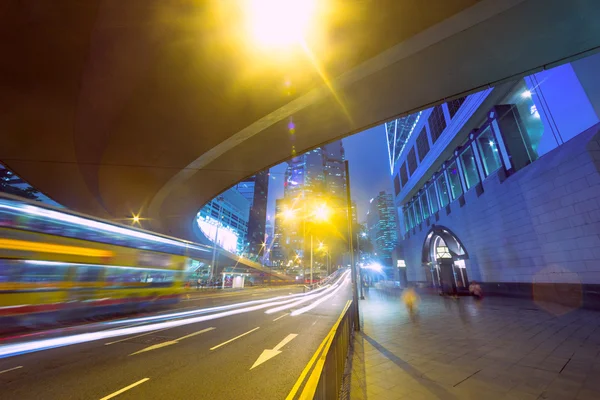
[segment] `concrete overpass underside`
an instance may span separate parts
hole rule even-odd
[[[192,231],[193,216],[205,202],[241,179],[326,142],[335,140],[399,116],[594,51],[600,46],[600,3],[596,0],[436,0],[321,1],[334,11],[324,15],[321,34],[307,38],[306,45],[270,52],[249,44],[238,2],[208,2],[177,0],[59,0],[6,0],[1,3],[0,112],[0,161],[46,194],[67,207],[104,218],[118,219],[141,213],[147,227],[173,236],[196,240]],[[288,131],[292,120],[296,133]]]

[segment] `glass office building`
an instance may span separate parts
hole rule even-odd
[[[403,250],[409,281],[420,282],[451,291],[466,289],[470,279],[483,282],[490,288],[504,288],[508,291],[534,284],[600,284],[600,141],[600,77],[600,55],[596,54],[444,103],[423,111],[412,119],[416,122],[399,155],[395,157],[389,137],[389,122],[386,126],[396,206],[400,220]]]

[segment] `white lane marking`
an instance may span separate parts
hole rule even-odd
[[[155,333],[163,331],[168,329],[172,329],[174,327],[168,327],[170,328],[166,328],[152,331],[134,336],[126,338],[111,342],[105,343],[105,345],[110,345],[121,342],[136,338],[141,337]]]
[[[157,349],[171,345],[179,343],[179,341],[213,330],[217,328],[213,327],[210,327],[193,333],[171,341],[168,341],[161,343],[149,346],[143,349],[133,353],[130,356]]]
[[[278,355],[283,351],[279,350],[296,337],[299,335],[297,334],[289,334],[278,344],[272,349],[265,349],[258,358],[252,366],[250,370],[265,362]]]
[[[184,336],[180,338],[176,339],[176,341],[180,341],[197,335],[216,329],[215,327],[210,327],[205,329],[189,334]]]
[[[151,378],[144,378],[132,384],[102,398],[99,400],[108,400],[115,397],[124,392],[133,388],[134,387],[139,385],[149,380]]]
[[[229,340],[211,348],[210,349],[211,351],[223,346],[242,337],[251,333],[259,329],[261,327],[257,327],[247,332],[233,338]]]
[[[286,313],[274,319],[273,321],[276,321],[290,314],[288,313]]]
[[[22,368],[24,367],[22,366],[19,366],[15,367],[1,371],[0,370],[0,374],[1,374],[15,370]]]

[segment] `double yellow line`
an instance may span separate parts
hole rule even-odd
[[[293,400],[309,372],[312,368],[312,371],[299,397],[300,400],[311,399],[314,397],[324,365],[326,360],[327,354],[335,336],[335,334],[342,320],[349,308],[353,300],[348,300],[338,319],[313,355],[309,362],[305,367],[292,389],[286,398],[286,400]]]

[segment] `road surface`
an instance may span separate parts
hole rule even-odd
[[[285,399],[312,356],[335,322],[350,296],[350,285],[345,278],[343,284],[324,294],[290,298],[290,289],[255,290],[240,294],[224,294],[208,299],[192,298],[181,303],[175,309],[114,321],[83,325],[68,329],[56,330],[0,342],[0,373],[0,399],[143,399]],[[21,346],[61,346],[18,355]],[[291,313],[312,304],[314,308],[294,317]],[[82,343],[63,345],[73,340],[83,340]],[[264,311],[276,308],[275,312],[268,314]],[[207,311],[207,307],[223,307]],[[301,300],[308,300],[301,304],[295,304]]]

